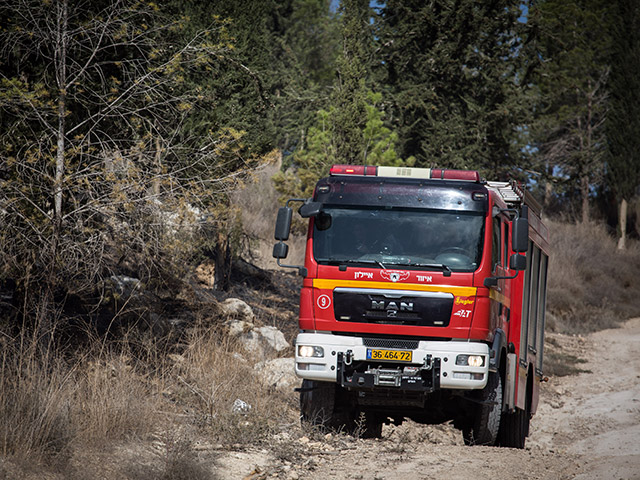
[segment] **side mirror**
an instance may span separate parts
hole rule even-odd
[[[485,287],[491,288],[492,287],[496,287],[498,284],[498,277],[488,277],[486,278],[485,278],[483,283]]]
[[[527,252],[529,239],[528,236],[529,225],[528,220],[528,207],[524,206],[523,205],[521,215],[516,218],[513,222],[512,229],[512,241],[513,251],[520,253]]]
[[[510,269],[518,271],[522,271],[526,269],[526,256],[521,255],[517,254],[513,254],[510,258],[509,265]]]
[[[290,234],[292,218],[292,208],[288,206],[290,202],[296,201],[301,202],[305,202],[305,199],[289,199],[287,202],[287,206],[279,208],[277,216],[274,236],[279,242],[274,245],[272,255],[277,259],[277,263],[280,267],[296,269],[300,275],[306,277],[308,273],[307,269],[303,266],[282,264],[280,261],[287,257],[289,248],[285,241],[288,240]]]
[[[317,216],[320,213],[322,205],[320,202],[310,202],[304,204],[300,207],[298,211],[302,218],[308,218]]]
[[[279,207],[276,221],[275,234],[275,239],[280,241],[284,241],[288,240],[290,232],[292,217],[292,209],[289,207]],[[275,249],[274,251],[274,257],[275,255]],[[284,258],[283,256],[278,258]]]
[[[288,248],[289,248],[287,244],[281,241],[274,245],[273,252],[273,257],[279,259],[283,259],[287,257],[288,253]]]

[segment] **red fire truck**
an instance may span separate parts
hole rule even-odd
[[[280,266],[296,268],[304,278],[300,298],[299,330],[295,352],[295,373],[302,378],[300,405],[303,421],[368,437],[380,437],[384,423],[399,424],[408,418],[421,423],[453,422],[469,445],[498,445],[523,449],[530,419],[537,409],[542,369],[548,248],[548,232],[540,217],[540,205],[516,182],[486,182],[475,171],[365,166],[333,165],[329,177],[319,180],[312,199],[291,199],[278,213],[273,254]],[[309,220],[304,266],[280,264],[287,257],[293,202],[301,202],[300,215]]]

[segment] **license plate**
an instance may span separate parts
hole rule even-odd
[[[375,349],[367,349],[367,360],[385,360],[389,361],[412,362],[412,351],[391,350]]]

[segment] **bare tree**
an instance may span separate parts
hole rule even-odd
[[[0,257],[0,277],[16,278],[23,296],[23,315],[36,321],[44,333],[50,331],[55,319],[53,304],[61,305],[69,295],[93,295],[103,280],[117,270],[128,271],[146,279],[158,278],[158,272],[181,265],[193,252],[204,225],[216,232],[214,242],[224,251],[229,219],[225,195],[256,161],[248,161],[240,152],[241,133],[232,130],[197,132],[187,126],[206,96],[192,78],[210,72],[230,48],[221,21],[187,39],[182,22],[165,19],[153,4],[126,0],[95,2],[18,0],[0,5],[0,16],[8,26],[0,32],[0,45],[3,62],[0,68]]]

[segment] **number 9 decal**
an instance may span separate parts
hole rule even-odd
[[[317,302],[317,306],[321,309],[325,309],[329,308],[331,304],[331,300],[329,296],[325,294],[318,296]]]

